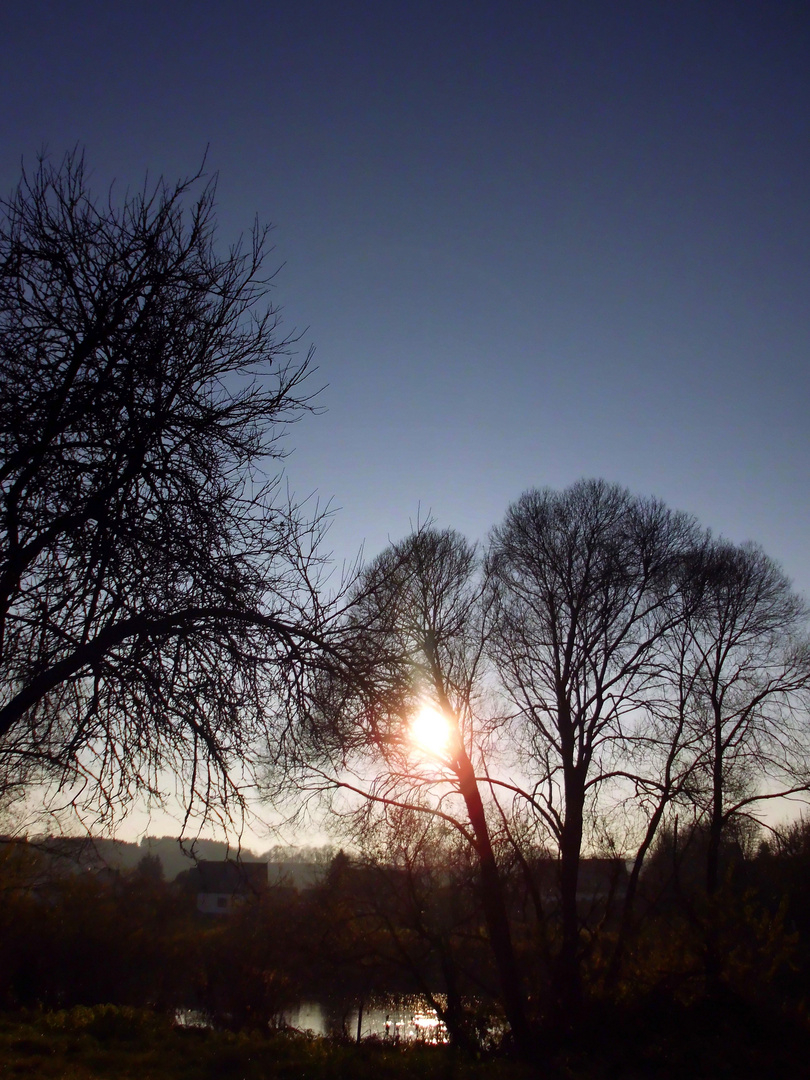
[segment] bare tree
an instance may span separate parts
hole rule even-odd
[[[660,696],[664,661],[663,641],[682,617],[680,598],[684,565],[701,539],[693,519],[669,510],[657,501],[634,498],[624,489],[598,481],[583,481],[562,492],[531,490],[509,509],[504,524],[493,531],[488,564],[497,607],[496,627],[489,646],[504,687],[516,710],[516,735],[523,745],[534,785],[529,794],[535,811],[541,816],[559,848],[562,939],[559,961],[559,990],[564,1012],[570,1013],[579,996],[580,923],[577,900],[578,873],[585,829],[600,790],[610,781],[637,779],[628,750],[629,739],[643,727],[650,704]]]
[[[486,785],[482,751],[492,733],[486,708],[485,647],[489,619],[477,551],[457,533],[422,526],[404,541],[390,546],[363,572],[350,610],[348,638],[352,640],[356,663],[347,668],[350,676],[326,679],[320,708],[311,715],[306,767],[310,778],[319,759],[322,786],[361,796],[359,814],[410,812],[446,822],[459,832],[475,854],[481,903],[499,977],[502,1002],[516,1042],[527,1055],[532,1045],[525,1010],[524,992],[513,945],[503,883],[483,791]],[[444,741],[420,747],[412,724],[426,706],[432,707],[444,731]]]
[[[0,206],[0,663],[0,767],[8,777],[51,778],[64,788],[79,783],[105,807],[124,806],[135,791],[161,796],[165,768],[181,778],[188,798],[209,806],[238,795],[238,768],[247,760],[268,692],[285,697],[300,690],[302,673],[319,656],[318,602],[313,585],[320,523],[278,496],[277,460],[285,455],[279,436],[309,405],[304,383],[311,359],[294,360],[291,341],[278,334],[278,314],[268,299],[266,232],[256,227],[249,241],[222,252],[215,240],[214,187],[198,174],[171,187],[161,181],[117,202],[92,195],[82,158],[69,154],[57,168],[43,161]]]
[[[626,945],[634,925],[635,904],[646,859],[653,850],[661,831],[674,818],[677,827],[678,811],[685,809],[691,818],[695,814],[695,804],[704,788],[704,743],[692,720],[695,688],[698,673],[693,662],[690,623],[704,602],[706,584],[713,561],[714,542],[708,532],[682,562],[679,573],[680,582],[670,609],[674,616],[671,627],[661,640],[660,679],[657,689],[644,703],[644,721],[624,743],[629,789],[619,804],[628,824],[628,830],[635,843],[627,845],[627,850],[635,849],[622,908],[621,920],[606,978],[608,984],[613,985],[620,974]]]
[[[478,1046],[474,1033],[475,1018],[486,1000],[491,1011],[493,1001],[500,1001],[489,945],[480,932],[483,916],[476,882],[478,875],[475,853],[463,835],[446,822],[413,808],[387,806],[361,837],[362,868],[370,875],[365,905],[375,916],[382,933],[379,939],[393,972],[399,968],[435,1010],[455,1044],[474,1051]]]
[[[700,745],[702,784],[696,791],[696,800],[708,828],[706,891],[711,898],[719,886],[720,852],[724,830],[733,818],[752,814],[762,802],[809,790],[810,774],[806,693],[810,684],[810,649],[806,636],[807,611],[780,568],[756,546],[716,541],[711,550],[699,600],[686,623],[686,661],[689,666],[688,721],[693,739]]]

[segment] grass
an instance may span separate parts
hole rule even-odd
[[[745,1080],[770,1076],[803,1077],[810,1059],[810,1034],[806,1023],[788,1023],[775,1013],[710,1006],[673,1011],[657,1008],[623,1017],[617,1013],[587,1019],[576,1037],[561,1042],[554,1052],[554,1066],[539,1071],[502,1057],[471,1061],[448,1048],[409,1044],[398,1047],[368,1040],[360,1045],[285,1033],[235,1033],[199,1028],[179,1028],[152,1012],[105,1005],[47,1013],[0,1014],[0,1075],[6,1080],[29,1077],[38,1080],[344,1080],[536,1080],[540,1074],[544,1080]]]
[[[507,1060],[472,1061],[462,1060],[448,1048],[412,1045],[397,1048],[369,1042],[358,1046],[297,1035],[226,1032],[174,1027],[169,1021],[146,1011],[104,1006],[51,1013],[32,1013],[0,1017],[0,1077],[11,1078],[35,1077],[40,1080],[303,1080],[420,1080],[529,1080],[535,1073]]]

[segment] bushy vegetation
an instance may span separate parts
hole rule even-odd
[[[5,1017],[0,1044],[0,1071],[10,1075],[91,1077],[115,1076],[523,1076],[511,1058],[512,1044],[491,1035],[501,1013],[497,980],[469,867],[458,863],[417,870],[337,856],[322,884],[309,890],[273,887],[224,918],[197,913],[194,892],[141,869],[125,874],[73,874],[42,881],[35,852],[20,844],[8,846],[2,868],[0,922],[0,999]],[[537,1061],[562,1077],[747,1076],[781,1063],[788,1068],[810,1050],[808,922],[808,824],[799,822],[777,840],[746,852],[738,845],[725,851],[723,887],[708,900],[690,863],[700,857],[700,836],[679,848],[668,834],[657,844],[642,882],[632,931],[617,970],[614,963],[622,893],[593,908],[593,921],[583,928],[584,984],[581,1011],[564,1026],[553,1008],[551,960],[559,927],[543,861],[533,867],[547,907],[543,919],[525,899],[522,876],[510,870],[510,910],[522,972],[530,994]],[[389,991],[425,994],[449,1026],[453,1046],[403,1049],[373,1038],[356,1047],[349,1031],[336,1041],[296,1037],[282,1025],[282,1012],[303,998],[331,998],[349,1008]],[[710,939],[722,958],[720,994],[706,984],[706,949]],[[175,1029],[177,1009],[196,1008],[208,1018],[207,1029]]]
[[[24,1014],[0,1018],[0,1071],[5,1076],[34,1076],[49,1080],[102,1080],[114,1075],[119,1080],[291,1080],[306,1076],[307,1080],[336,1080],[347,1076],[361,1080],[399,1080],[404,1077],[443,1080],[449,1075],[484,1080],[524,1080],[531,1075],[527,1067],[508,1061],[453,1062],[449,1049],[418,1046],[394,1047],[371,1043],[360,1046],[281,1033],[265,1034],[178,1028],[147,1011],[101,1006],[41,1014]]]
[[[0,1016],[0,1073],[5,1076],[33,1076],[52,1080],[188,1080],[345,1080],[528,1080],[538,1075],[537,1067],[502,1056],[465,1055],[448,1046],[393,1045],[371,1040],[357,1046],[346,1040],[313,1038],[285,1032],[241,1032],[180,1028],[149,1011],[99,1005],[49,1013],[31,1012]],[[739,1006],[662,1009],[657,1005],[642,1012],[608,1011],[592,1013],[577,1039],[544,1055],[542,1074],[554,1080],[666,1080],[740,1080],[770,1075],[799,1075],[809,1047],[806,1035],[777,1015],[752,1011]]]

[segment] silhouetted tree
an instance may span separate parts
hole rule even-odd
[[[154,882],[162,882],[164,879],[164,873],[162,864],[159,857],[153,854],[145,854],[138,862],[136,868],[137,875],[146,880]]]
[[[502,881],[480,779],[486,776],[480,753],[488,735],[489,718],[483,708],[487,692],[483,679],[487,614],[480,565],[475,549],[456,532],[437,530],[427,525],[387,549],[362,573],[348,609],[348,634],[357,662],[348,666],[349,678],[326,679],[318,709],[310,715],[310,736],[306,746],[308,774],[319,776],[322,786],[363,796],[359,816],[405,809],[446,822],[458,831],[475,853],[482,910],[499,977],[501,998],[516,1042],[527,1054],[531,1045],[521,976],[517,966]],[[432,705],[448,727],[445,746],[420,748],[411,725],[423,707]]]
[[[365,906],[376,918],[382,930],[379,940],[392,970],[409,981],[402,988],[420,992],[445,1024],[452,1043],[469,1049],[477,1048],[476,1025],[482,1013],[500,1012],[497,972],[493,968],[492,953],[479,930],[485,920],[477,884],[478,870],[476,852],[457,829],[420,811],[402,807],[390,807],[362,835],[362,865],[371,875]]]
[[[93,197],[82,159],[71,154],[56,168],[44,161],[0,206],[0,664],[0,767],[9,781],[29,774],[68,786],[80,783],[104,806],[124,806],[132,792],[161,793],[167,771],[182,778],[188,799],[206,805],[240,796],[233,764],[248,762],[267,693],[287,698],[301,692],[302,673],[317,651],[317,606],[312,579],[319,525],[278,497],[277,460],[283,456],[280,432],[310,406],[303,385],[311,359],[291,359],[291,339],[279,336],[277,311],[268,301],[265,232],[256,227],[249,241],[221,252],[215,240],[214,187],[198,174],[171,187],[162,181],[120,199]]]
[[[719,885],[719,855],[725,827],[734,816],[750,814],[760,802],[791,793],[807,791],[810,780],[806,691],[810,685],[810,650],[806,638],[806,610],[781,569],[758,547],[719,541],[713,547],[701,591],[701,598],[686,621],[690,671],[689,725],[701,751],[704,783],[695,796],[709,826],[706,859],[706,893],[711,896]]]
[[[473,547],[455,533],[424,526],[374,560],[359,578],[343,622],[353,661],[320,681],[304,722],[306,762],[299,777],[310,791],[347,793],[356,837],[375,838],[378,868],[419,843],[419,819],[448,824],[475,857],[481,908],[499,977],[501,999],[519,1044],[533,1050],[524,997],[527,969],[533,965],[533,1012],[576,1026],[583,970],[609,987],[620,973],[645,860],[659,833],[679,814],[700,823],[711,808],[714,749],[706,695],[712,683],[709,647],[718,587],[728,588],[727,545],[719,544],[690,517],[601,481],[584,481],[563,492],[529,492],[509,510],[505,523],[494,531],[483,568]],[[803,612],[788,605],[794,616],[773,633],[770,667],[739,651],[723,706],[740,705],[742,687],[759,687],[753,704],[731,715],[722,748],[726,822],[774,791],[740,787],[756,761],[767,779],[792,777],[793,791],[805,790],[799,704],[807,655],[798,639]],[[427,703],[442,716],[450,732],[443,746],[419,746],[413,720]],[[408,942],[434,939],[434,957],[440,957],[447,940],[425,919],[411,918]],[[581,856],[586,847],[615,856],[596,866],[581,880]],[[700,950],[703,914],[688,910],[690,948]],[[754,919],[748,926],[751,956],[768,954]],[[637,850],[629,876],[620,857]],[[634,938],[630,966],[638,959],[640,936]],[[550,883],[559,870],[559,899]],[[722,925],[724,936],[734,931],[731,918]],[[557,1013],[546,1012],[549,996],[556,1001]]]
[[[806,610],[781,569],[756,546],[717,541],[711,549],[699,600],[686,622],[686,661],[689,679],[687,724],[698,753],[693,799],[701,823],[705,825],[705,892],[710,902],[706,914],[705,958],[708,987],[713,994],[721,989],[724,947],[719,932],[725,914],[712,902],[721,887],[721,856],[730,825],[756,820],[756,809],[766,800],[810,790],[810,755],[808,748],[807,690],[810,685],[810,650],[806,638]]]
[[[559,847],[562,940],[558,966],[563,1014],[570,1018],[579,995],[580,922],[577,901],[579,865],[589,806],[592,812],[599,789],[612,779],[632,776],[628,737],[644,716],[645,706],[662,684],[663,640],[682,617],[680,598],[683,565],[701,539],[693,519],[666,509],[659,501],[634,498],[625,489],[599,481],[583,481],[564,491],[529,491],[508,510],[504,523],[493,531],[489,557],[490,582],[497,602],[496,627],[488,642],[500,679],[518,714],[517,737],[524,748],[533,781],[532,803]]]
[[[703,754],[702,742],[692,723],[693,696],[697,676],[692,659],[690,621],[704,600],[709,569],[713,562],[714,541],[706,532],[683,562],[677,572],[680,582],[672,601],[673,623],[661,642],[661,677],[657,693],[644,702],[645,723],[633,739],[625,741],[632,788],[622,802],[631,832],[638,837],[612,956],[606,975],[607,983],[613,985],[620,974],[625,947],[634,927],[635,905],[646,860],[657,844],[661,830],[676,821],[678,809],[685,809],[687,818],[693,818],[697,793],[702,788]]]
[[[264,1030],[294,1004],[301,993],[303,946],[307,931],[302,924],[299,900],[294,890],[283,887],[270,887],[260,895],[249,896],[227,916],[203,916],[198,918],[194,943],[199,959],[195,984],[188,1000],[204,1011],[215,1025],[236,1029],[259,1028]]]
[[[141,1006],[150,1005],[170,1013],[186,1003],[194,962],[195,947],[191,906],[169,886],[137,874],[125,875],[93,872],[55,873],[53,864],[49,873],[40,873],[32,886],[5,894],[0,917],[0,998],[6,1006],[70,1007],[75,1004],[111,1003]],[[0,890],[6,873],[0,867]]]

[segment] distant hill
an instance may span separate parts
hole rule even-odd
[[[106,870],[133,871],[145,856],[158,857],[165,880],[172,881],[181,873],[195,867],[197,860],[222,861],[226,859],[268,863],[268,879],[271,885],[282,884],[304,889],[318,882],[325,873],[334,854],[331,847],[297,847],[276,845],[260,855],[247,848],[236,849],[222,841],[202,838],[180,841],[175,837],[143,837],[139,843],[95,837],[45,836],[31,837],[30,845],[47,856],[55,870],[60,873],[90,872]]]
[[[265,861],[248,848],[237,849],[221,841],[206,839],[185,840],[181,842],[175,837],[164,836],[159,838],[151,837],[142,838],[139,845],[132,845],[138,853],[135,864],[145,855],[157,856],[161,862],[165,879],[171,881],[180,873],[193,867],[197,860],[216,861],[239,858],[244,861]]]

